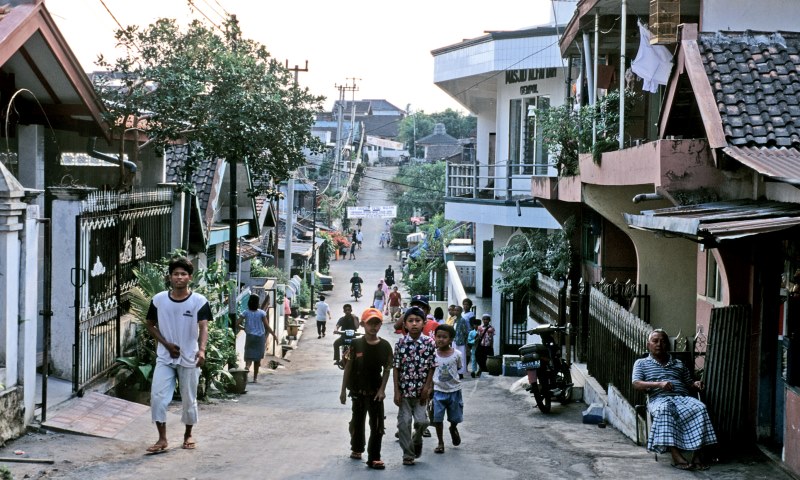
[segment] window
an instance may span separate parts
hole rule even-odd
[[[513,174],[530,175],[546,175],[548,170],[547,150],[542,145],[541,131],[538,129],[536,111],[548,109],[550,104],[549,97],[540,96],[522,99],[515,99],[510,101],[509,136],[509,161]]]
[[[599,259],[600,246],[601,242],[600,233],[599,220],[588,215],[587,214],[582,225],[582,256],[584,261],[597,264]]]
[[[714,301],[718,302],[722,302],[722,283],[720,271],[715,257],[711,251],[706,251],[706,277],[705,296]]]

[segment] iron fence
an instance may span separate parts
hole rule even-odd
[[[114,363],[115,358],[121,355],[120,310],[122,296],[137,284],[134,270],[143,262],[154,262],[166,256],[171,248],[172,188],[158,188],[124,193],[108,191],[92,192],[81,204],[81,210],[76,219],[76,248],[73,280],[75,291],[75,336],[73,348],[73,391],[80,392],[88,384],[108,370]]]

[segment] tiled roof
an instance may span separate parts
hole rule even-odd
[[[196,196],[198,203],[201,217],[206,219],[206,215],[213,188],[213,184],[215,177],[215,173],[219,160],[212,160],[208,159],[202,161],[192,176],[191,183],[194,187]],[[183,181],[181,167],[185,162],[188,154],[188,145],[175,145],[165,151],[166,169],[166,181],[181,184]],[[206,224],[204,228],[209,228],[210,224]]]
[[[392,139],[397,138],[399,134],[399,128],[400,122],[403,118],[402,116],[386,115],[381,115],[377,116],[371,116],[359,117],[358,120],[363,122],[365,129],[367,135],[377,136]]]
[[[729,144],[736,146],[800,147],[800,33],[790,32],[767,33],[747,31],[743,32],[728,32],[700,33],[697,41],[704,66],[718,107],[724,133]]]

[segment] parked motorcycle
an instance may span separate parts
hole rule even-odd
[[[343,371],[349,359],[349,354],[350,346],[353,340],[358,337],[364,335],[361,333],[351,329],[346,329],[348,330],[336,331],[334,333],[342,336],[343,342],[340,348],[340,360],[337,365]]]
[[[527,344],[520,348],[519,352],[522,362],[522,368],[526,369],[531,392],[540,411],[544,413],[549,413],[551,409],[551,403],[553,399],[565,404],[571,401],[573,383],[571,377],[569,363],[562,357],[561,346],[555,340],[555,333],[571,334],[569,326],[548,325],[539,326],[526,332],[533,335],[539,335],[543,343],[535,343]]]

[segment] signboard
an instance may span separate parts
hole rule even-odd
[[[347,207],[347,218],[395,218],[397,215],[397,207],[393,205],[391,206],[365,206]]]

